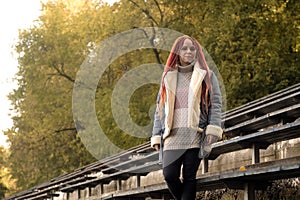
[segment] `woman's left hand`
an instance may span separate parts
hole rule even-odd
[[[210,145],[216,142],[218,141],[216,140],[218,140],[216,136],[208,134],[206,137],[206,143]]]

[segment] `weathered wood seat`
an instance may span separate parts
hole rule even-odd
[[[41,184],[25,191],[23,191],[8,198],[6,200],[19,199],[26,199],[30,197],[39,196],[44,194],[48,194],[51,191],[59,191],[60,188],[65,187],[89,180],[93,179],[94,177],[89,175],[102,170],[109,167],[115,163],[121,163],[124,158],[129,157],[137,152],[141,152],[145,151],[145,148],[150,148],[146,145],[142,144],[142,145],[137,146],[130,149],[105,158],[98,161],[77,169],[72,172],[68,173],[52,179],[47,182]]]
[[[234,138],[229,140],[218,142],[212,145],[212,151],[208,159],[215,160],[218,156],[222,154],[240,150],[249,148],[253,148],[253,145],[260,149],[266,149],[270,145],[276,142],[292,139],[300,137],[300,121],[295,121],[295,122],[287,124],[277,127],[270,128],[265,130],[239,137]]]
[[[197,191],[211,190],[218,189],[226,187],[234,189],[242,189],[249,183],[248,187],[252,187],[252,189],[262,189],[262,187],[268,186],[270,181],[274,180],[287,178],[296,177],[300,176],[300,156],[295,157],[272,161],[262,163],[258,163],[228,170],[210,173],[203,174],[197,178]],[[164,193],[168,193],[167,185],[164,183],[160,183],[154,185],[146,186],[139,188],[132,188],[129,190],[118,191],[112,194],[106,196],[102,196],[99,200],[108,199],[119,199],[136,198],[157,197],[159,194],[160,198]],[[253,183],[262,183],[260,184],[252,184]]]
[[[292,178],[300,176],[300,156],[277,160],[261,163],[257,163],[249,165],[239,167],[228,170],[210,173],[207,173],[199,177],[197,181],[198,191],[211,190],[215,189],[226,188],[242,190],[244,189],[244,199],[255,199],[255,190],[265,190],[267,186],[271,185],[272,181],[282,179]]]
[[[203,173],[198,180],[198,190],[205,190],[211,186],[218,188],[222,186],[229,187],[236,185],[237,189],[242,189],[242,185],[248,184],[250,191],[254,189],[253,181],[261,180],[265,183],[276,178],[285,178],[299,176],[299,157],[274,161],[265,163],[260,163],[259,149],[265,149],[271,144],[281,141],[297,138],[299,138],[300,122],[294,120],[300,117],[300,84],[293,86],[249,103],[227,112],[223,113],[223,122],[225,125],[224,133],[229,139],[212,145],[212,151],[208,159],[212,160],[223,154],[249,148],[253,150],[252,165],[246,166],[247,171],[238,171],[234,169],[220,172],[208,173],[208,160],[203,160]],[[151,148],[149,142],[95,162],[69,173],[62,175],[35,187],[12,196],[6,199],[41,199],[56,195],[56,192],[64,192],[69,193],[75,191],[94,187],[100,185],[100,189],[101,199],[123,199],[129,197],[139,198],[143,199],[147,195],[158,197],[164,194],[169,194],[165,183],[144,187],[140,187],[140,177],[149,174],[147,173],[158,170],[162,167],[158,163],[158,153]],[[122,180],[126,180],[132,176],[137,176],[136,188],[133,188],[129,191],[122,190]],[[110,195],[106,195],[103,189],[103,185],[109,183],[114,180],[118,181],[117,187],[117,191]],[[236,182],[237,184],[229,185]]]
[[[227,111],[223,113],[222,114],[223,117],[229,117],[233,115],[235,115],[241,112],[257,107],[257,106],[265,104],[281,98],[282,97],[292,94],[299,91],[300,89],[300,83],[296,84],[278,91],[265,96],[252,101]],[[272,108],[271,112],[273,110]]]
[[[217,143],[213,145],[212,150],[209,159],[213,160],[222,154],[240,150],[249,148],[253,148],[253,151],[257,151],[259,149],[266,149],[269,145],[274,143],[280,141],[291,139],[299,137],[300,122],[294,122],[279,127],[273,128],[240,137],[237,137],[226,141],[222,141]],[[151,171],[159,170],[161,168],[157,164],[158,156],[158,152],[153,152],[139,159],[125,161],[114,166],[109,167],[102,170],[107,175],[105,176],[71,184],[63,184],[66,185],[59,190],[65,192],[72,192],[77,189],[83,189],[87,187],[94,187],[100,184],[107,184],[114,180],[125,180],[132,176],[145,175]],[[254,154],[253,163],[259,163],[259,154]],[[144,149],[150,148],[150,144],[146,144]],[[204,169],[207,169],[208,167],[204,165]],[[137,188],[139,185],[137,183]]]
[[[297,138],[299,137],[300,121],[296,121],[289,124],[287,124],[277,127],[270,128],[266,130],[254,133],[247,135],[234,138],[227,141],[222,141],[217,143],[213,145],[211,153],[209,159],[214,159],[218,157],[218,156],[222,154],[240,150],[250,148],[252,148],[254,153],[253,152],[252,164],[258,164],[260,160],[259,157],[259,149],[266,149],[270,145],[276,142]],[[157,189],[162,193],[166,191],[166,186],[161,186],[165,184],[163,184],[158,186],[153,186],[157,188],[155,189],[151,187],[149,188],[137,188],[137,190],[132,192],[136,192],[135,196],[140,197],[141,193],[141,190],[145,190],[145,194],[149,195],[149,190],[151,190],[154,194]],[[105,198],[110,199],[117,199],[117,195],[116,197],[114,193],[113,195],[105,197]],[[203,170],[207,172],[208,166],[203,165]],[[292,171],[285,171],[289,172],[283,176],[287,177],[290,172],[291,175]],[[262,166],[266,164],[261,163],[255,166]],[[269,164],[276,163],[277,161],[269,162]],[[281,178],[278,174],[277,177],[279,179]],[[273,168],[269,167],[271,168],[267,170],[273,170]],[[295,159],[299,161],[299,158]],[[282,163],[279,160],[278,163]],[[294,177],[293,173],[291,176]],[[126,196],[127,193],[123,194]],[[207,165],[205,161],[203,162]],[[223,185],[224,188],[224,183],[222,182]]]
[[[240,150],[250,148],[254,148],[255,152],[258,149],[266,149],[269,145],[279,141],[287,140],[300,137],[299,136],[300,121],[298,121],[275,128],[271,128],[267,130],[258,132],[244,136],[240,137],[234,138],[230,140],[222,142],[219,142],[213,145],[212,149],[212,153],[210,155],[209,159],[214,159],[218,157],[218,156],[222,154]],[[130,168],[126,170],[119,171],[108,177],[110,181],[121,177],[120,174],[124,174],[128,173],[132,175],[136,175],[142,173],[146,170],[147,172],[160,169],[157,165],[157,161],[154,161],[147,164],[149,165],[142,165],[135,168]],[[253,163],[259,163],[259,154],[253,154],[254,158],[253,159]],[[94,182],[97,180],[92,180],[90,182]],[[96,181],[100,181],[101,183],[101,178]],[[204,165],[204,169],[208,169]],[[83,185],[79,183],[77,186]],[[102,178],[102,181],[106,178]],[[89,182],[86,182],[87,186]]]
[[[45,192],[39,192],[31,191],[31,192],[25,195],[13,197],[12,199],[17,200],[37,200],[49,198],[56,197],[60,195],[56,193],[51,191]]]
[[[224,132],[227,136],[233,137],[241,135],[245,135],[251,133],[252,133],[260,129],[277,124],[281,122],[285,123],[295,121],[299,116],[300,118],[300,103],[298,103],[282,109],[277,110],[253,119],[247,120],[225,129]]]
[[[60,195],[56,193],[52,193],[50,192],[48,193],[43,193],[36,195],[31,196],[33,197],[27,198],[29,197],[27,197],[23,199],[30,200],[39,200],[50,199],[54,197],[58,197]]]
[[[141,158],[135,158],[131,160],[112,166],[101,171],[104,175],[91,180],[81,182],[77,184],[74,184],[63,187],[60,190],[64,192],[71,192],[79,188],[90,187],[94,187],[99,184],[109,184],[111,181],[116,180],[125,180],[132,176],[143,176],[147,174],[152,171],[160,169],[160,167],[158,164],[158,153],[152,151],[151,153],[147,154],[143,154]],[[139,183],[137,183],[138,187]],[[121,187],[121,185],[118,186]]]
[[[119,181],[128,179],[129,177],[139,175],[145,175],[150,172],[153,171],[161,169],[161,167],[156,160],[145,163],[142,165],[133,166],[129,168],[107,175],[104,175],[96,178],[92,180],[82,182],[64,187],[60,189],[60,191],[65,192],[71,192],[75,190],[80,188],[91,187],[95,187],[96,185],[103,184],[107,184],[114,180],[119,180]],[[119,184],[117,188],[121,189],[121,184]],[[139,185],[136,186],[139,187]]]
[[[287,107],[297,104],[300,100],[300,83],[290,88],[280,91],[275,94],[269,95],[265,97],[256,100],[248,103],[237,108],[231,110],[227,112],[223,113],[223,123],[225,127],[230,127],[242,122],[248,120],[262,116],[274,111]]]
[[[115,172],[133,167],[137,165],[140,165],[147,162],[158,160],[158,156],[152,149],[152,152],[148,153],[143,153],[137,154],[131,159],[115,165],[113,165],[108,168],[102,170],[101,172],[105,174],[110,174]]]

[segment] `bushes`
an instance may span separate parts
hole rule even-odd
[[[258,200],[296,200],[300,199],[300,178],[291,178],[293,179],[288,179],[278,180],[274,181],[265,191],[259,190],[256,191],[256,195],[255,199]],[[238,200],[243,199],[243,195],[244,195],[242,190],[234,190],[226,188],[227,189],[223,189],[211,191],[202,191],[197,193],[197,199],[206,200]]]

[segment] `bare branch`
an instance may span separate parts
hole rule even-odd
[[[57,75],[61,76],[74,83],[75,81],[72,77],[68,75],[64,72],[64,67],[62,66],[64,66],[62,62],[61,65],[61,69],[55,64],[52,65],[53,68],[57,71]]]
[[[160,24],[164,23],[163,22],[163,18],[164,16],[159,4],[157,0],[154,0],[155,3],[159,11],[160,15]]]
[[[153,23],[157,26],[159,26],[158,22],[150,15],[149,11],[140,7],[137,3],[132,0],[127,0],[133,4],[143,12],[148,18],[149,19],[150,19],[153,25]]]
[[[63,129],[55,130],[55,133],[59,133],[67,131],[73,131],[77,132],[76,128],[65,128]]]
[[[143,28],[137,28],[142,31],[143,31],[143,32],[147,39],[148,37],[149,41],[149,42],[153,48],[152,49],[154,53],[158,64],[162,64],[162,62],[159,56],[160,53],[159,52],[157,48],[155,48],[154,41],[156,34],[155,28],[153,26],[152,29],[152,33],[153,33],[151,37],[148,34]]]

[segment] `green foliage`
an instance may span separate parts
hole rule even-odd
[[[299,180],[298,178],[293,178],[289,179],[276,180],[271,185],[266,184],[264,189],[262,190],[256,190],[255,195],[255,199],[260,200],[283,200],[281,199],[295,200],[299,199],[300,195]],[[227,189],[220,189],[208,191],[202,191],[197,193],[197,198],[195,199],[212,200],[232,200],[243,199],[244,197],[244,191],[242,190],[237,190],[231,189],[225,188]]]
[[[0,198],[3,198],[8,189],[5,185],[5,183],[3,179],[5,169],[6,165],[5,162],[7,155],[6,155],[7,153],[3,147],[0,147]]]
[[[272,0],[256,1],[226,0],[216,1],[191,1],[123,0],[111,6],[91,0],[83,1],[66,1],[58,0],[49,2],[43,5],[43,12],[35,26],[20,32],[19,41],[16,45],[16,49],[19,54],[19,71],[16,77],[20,86],[9,95],[17,115],[13,117],[14,126],[6,132],[10,142],[10,162],[11,172],[21,190],[38,184],[92,162],[96,159],[87,151],[80,138],[80,119],[74,123],[72,112],[72,92],[77,73],[83,61],[96,47],[100,42],[114,35],[134,28],[154,26],[172,29],[195,37],[210,54],[219,69],[226,91],[228,109],[235,107],[286,87],[300,82],[300,51],[300,2],[296,0],[282,1]],[[145,142],[149,138],[139,138],[123,131],[117,124],[112,114],[111,101],[113,90],[120,78],[127,72],[142,64],[151,63],[165,64],[168,53],[158,49],[143,49],[134,51],[121,56],[112,62],[99,81],[95,97],[95,107],[99,124],[111,142],[121,149],[126,149]],[[134,123],[140,126],[152,125],[148,110],[153,108],[158,90],[158,84],[149,84],[135,90],[130,100],[128,111]],[[95,136],[92,140],[101,142],[95,146],[101,157],[108,156],[104,150],[110,147]],[[150,34],[149,43],[153,42]]]

